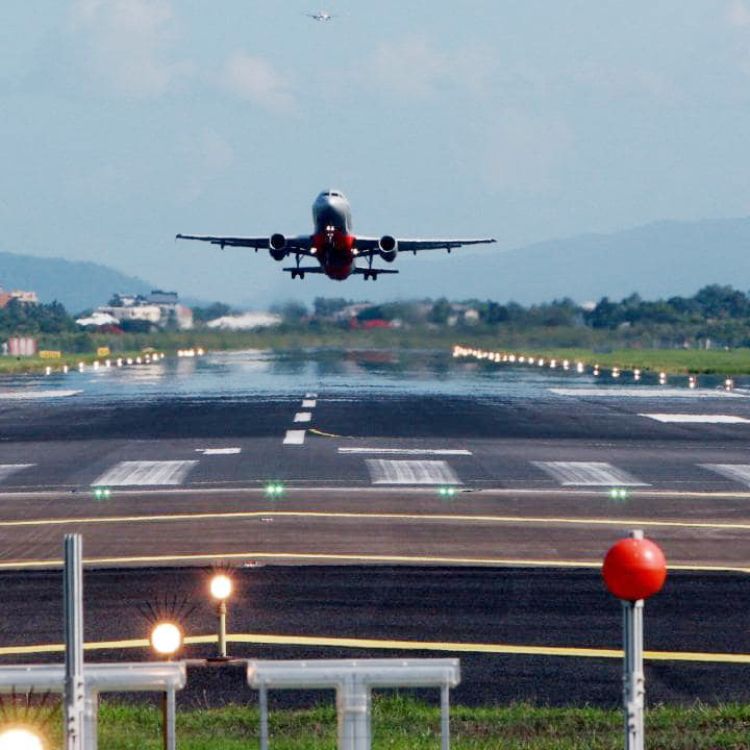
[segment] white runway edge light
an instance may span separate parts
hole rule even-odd
[[[31,729],[24,727],[12,727],[0,732],[0,750],[44,750],[44,744],[40,736]]]
[[[181,630],[176,624],[169,622],[161,622],[154,626],[150,638],[150,642],[153,649],[157,654],[168,657],[177,653],[182,645],[183,636]]]
[[[210,582],[210,593],[213,598],[220,601],[225,601],[231,596],[233,588],[232,579],[224,573],[213,576]]]

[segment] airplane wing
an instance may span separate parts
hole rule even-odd
[[[177,234],[175,239],[180,239],[201,241],[220,246],[223,250],[224,247],[245,247],[257,250],[270,248],[270,237],[240,237],[218,236]],[[310,236],[286,237],[286,249],[293,253],[305,254],[309,254],[310,246]]]
[[[497,240],[493,238],[471,239],[401,239],[397,238],[398,251],[415,253],[426,250],[444,249],[449,252],[453,249],[464,246],[483,244],[493,244]],[[378,252],[380,238],[372,237],[362,237],[356,236],[356,246],[361,256],[371,255]]]

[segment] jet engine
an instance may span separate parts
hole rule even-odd
[[[398,242],[393,236],[387,235],[383,235],[378,242],[379,252],[382,258],[387,262],[391,263],[395,260],[398,253]]]
[[[285,236],[279,233],[276,233],[270,236],[269,247],[271,257],[275,260],[280,262],[284,260],[288,253],[286,248],[287,242]]]

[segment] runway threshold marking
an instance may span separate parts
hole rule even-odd
[[[302,408],[309,409],[315,408],[317,403],[316,399],[304,399],[302,402]]]
[[[178,485],[182,483],[189,472],[199,462],[194,460],[183,461],[122,461],[99,476],[92,482],[92,486],[135,486]]]
[[[229,633],[226,641],[237,644],[272,645],[411,651],[430,651],[530,656],[618,659],[623,659],[623,651],[618,649],[523,645],[494,643],[419,641],[337,637],[240,633]],[[644,651],[644,658],[649,661],[668,661],[722,664],[750,664],[750,654],[719,652],[694,652]],[[0,647],[0,657],[65,652],[64,643]],[[85,651],[150,648],[148,639],[125,639],[84,643]],[[216,644],[216,634],[185,637],[186,645]]]
[[[750,487],[750,464],[700,464],[701,467],[725,477],[729,479],[743,484]]]
[[[338,554],[298,552],[270,552],[248,551],[189,554],[127,556],[117,557],[93,557],[84,559],[84,564],[95,566],[105,566],[177,563],[188,563],[239,560],[254,563],[258,560],[325,562],[368,564],[417,564],[500,567],[524,567],[554,569],[601,569],[602,560],[552,560],[505,558],[480,558],[390,555]],[[750,568],[720,565],[678,564],[671,563],[668,568],[672,571],[739,573],[750,574]],[[63,563],[61,559],[11,561],[0,563],[0,570],[48,569],[62,567]]]
[[[553,461],[531,461],[532,464],[554,478],[563,486],[642,487],[651,485],[641,481],[627,472],[606,462],[575,462]]]
[[[384,484],[393,485],[455,485],[462,483],[451,467],[444,461],[419,461],[376,459],[367,459],[366,463],[373,484],[378,485]]]
[[[606,526],[610,527],[639,526],[654,528],[675,528],[740,531],[750,531],[750,523],[737,523],[637,519],[625,518],[613,519],[570,517],[427,514],[385,513],[367,513],[336,511],[288,511],[261,510],[257,511],[231,511],[115,516],[98,516],[16,520],[0,521],[0,528],[57,526],[83,524],[87,525],[133,523],[190,522],[212,520],[249,520],[268,517],[283,518],[301,518],[331,520],[343,520],[433,522],[486,523],[503,524]]]

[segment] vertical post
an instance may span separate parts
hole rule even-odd
[[[633,602],[623,601],[624,659],[624,673],[623,671],[626,750],[644,750],[644,721],[645,679],[643,667],[643,599]]]
[[[259,686],[259,701],[260,723],[260,750],[268,750],[269,737],[268,714],[268,698],[267,687],[264,683]]]
[[[225,600],[219,601],[217,606],[218,622],[218,645],[219,657],[223,659],[227,658],[226,624],[227,618],[227,605]]]
[[[354,674],[342,683],[337,690],[338,734],[338,750],[371,750],[371,692],[369,686]]]
[[[65,659],[64,709],[65,721],[65,750],[84,750],[83,726],[85,693],[83,665],[83,586],[82,563],[82,537],[78,534],[67,534],[64,539],[64,613]]]
[[[449,750],[450,746],[450,714],[449,693],[450,689],[447,683],[441,686],[441,750]]]
[[[163,746],[164,750],[176,750],[176,709],[175,690],[171,687],[162,694],[162,726]]]
[[[86,693],[84,715],[84,727],[83,734],[86,739],[86,750],[97,750],[98,746],[98,709],[99,695],[97,691],[93,691],[89,689]]]

